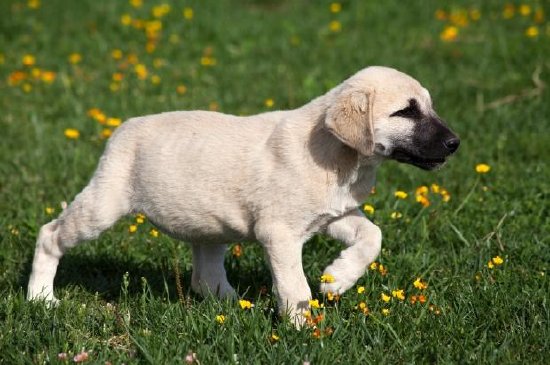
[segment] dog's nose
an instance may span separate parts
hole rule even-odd
[[[449,139],[444,142],[444,146],[452,153],[456,151],[458,148],[460,144],[460,139],[459,139],[455,137]]]

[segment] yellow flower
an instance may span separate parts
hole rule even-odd
[[[441,194],[443,202],[448,202],[451,198],[450,194],[445,190],[441,192]]]
[[[442,32],[440,34],[440,39],[445,42],[451,42],[456,40],[458,36],[459,30],[456,26],[446,26]]]
[[[41,73],[41,78],[43,82],[50,84],[54,81],[56,77],[56,73],[52,71],[45,71]]]
[[[537,26],[529,26],[525,31],[525,35],[532,38],[537,37],[539,34],[539,30]]]
[[[384,308],[383,310],[382,308],[382,313],[384,316],[388,316],[390,313],[390,309]]]
[[[64,132],[65,137],[69,139],[78,139],[80,135],[79,131],[76,129],[71,128],[67,128]]]
[[[440,9],[439,9],[435,11],[435,18],[442,21],[448,19],[448,15],[444,10]]]
[[[69,62],[72,64],[77,64],[81,62],[82,58],[82,56],[78,53],[71,53],[68,58]]]
[[[145,220],[143,216],[138,215],[136,218],[136,223],[139,224],[143,224]]]
[[[118,72],[112,74],[112,80],[118,82],[122,81],[124,77],[124,75],[122,73]]]
[[[270,341],[273,342],[279,341],[280,337],[274,333],[272,333],[270,337]]]
[[[187,90],[187,87],[184,85],[178,85],[176,89],[177,93],[181,95],[185,94]]]
[[[416,197],[416,201],[425,207],[427,207],[431,204],[429,200],[426,196],[422,195],[417,195]]]
[[[359,311],[360,309],[366,316],[369,312],[369,310],[365,302],[360,302],[358,306]]]
[[[373,206],[368,204],[365,204],[363,207],[363,211],[366,213],[371,215],[374,214],[375,210]]]
[[[396,191],[394,194],[395,197],[399,199],[406,199],[408,195],[406,192],[402,191]]]
[[[27,54],[23,56],[22,60],[22,64],[29,67],[34,65],[36,61],[35,57],[33,55]]]
[[[183,10],[183,17],[187,20],[192,20],[194,15],[194,13],[193,9],[189,7],[185,7]]]
[[[440,186],[438,184],[433,183],[430,187],[432,192],[437,194],[440,193]]]
[[[386,293],[381,293],[381,300],[387,303],[388,302],[392,299],[391,298],[390,296],[385,294]]]
[[[523,16],[528,16],[531,12],[531,8],[530,6],[526,4],[521,4],[519,8],[519,13]]]
[[[399,219],[403,217],[402,213],[395,211],[391,213],[390,217],[393,219]]]
[[[334,283],[335,281],[335,279],[333,275],[329,274],[323,274],[320,279],[322,283]]]
[[[124,14],[120,17],[120,21],[123,25],[128,26],[132,23],[132,19],[130,15],[128,14]]]
[[[46,207],[45,210],[46,214],[51,215],[55,212],[55,209],[51,207]]]
[[[215,66],[217,62],[215,58],[208,56],[203,56],[200,61],[201,65],[207,67],[211,66]]]
[[[544,21],[544,11],[542,8],[538,8],[535,12],[534,17],[535,18],[533,18],[535,22],[540,24],[541,23]]]
[[[387,275],[388,271],[384,265],[380,263],[378,266],[378,270],[381,275],[383,276]]]
[[[369,265],[369,269],[372,270],[377,270],[378,268],[378,263],[375,261],[373,262]]]
[[[32,85],[28,83],[24,83],[22,86],[23,91],[26,93],[28,93],[32,91]]]
[[[113,59],[118,60],[122,58],[123,56],[123,54],[121,50],[119,49],[115,49],[111,51],[111,56]]]
[[[427,289],[428,285],[425,281],[424,283],[420,278],[417,278],[414,282],[413,284],[415,288],[420,289],[418,290],[423,290]]]
[[[341,32],[342,27],[341,23],[338,21],[334,20],[329,23],[329,27],[330,31],[337,33],[336,32]]]
[[[487,264],[487,266],[489,269],[493,269],[494,267],[494,265],[491,259]]]
[[[133,7],[138,8],[142,6],[142,0],[130,0],[129,2]]]
[[[33,9],[37,9],[39,8],[41,4],[40,0],[28,0],[27,4],[28,8]]]
[[[137,230],[137,225],[133,224],[131,225],[130,225],[128,229],[130,233],[135,233]]]
[[[363,286],[359,286],[357,289],[357,293],[360,294],[364,293],[365,291],[365,287]]]
[[[160,76],[156,75],[153,75],[151,78],[151,82],[156,85],[160,84],[161,80]]]
[[[334,2],[330,4],[330,11],[333,13],[338,13],[340,12],[342,8],[341,4],[337,2]]]
[[[226,318],[225,317],[224,315],[220,314],[215,317],[216,322],[220,323],[218,324],[222,324],[224,323]]]
[[[242,299],[240,301],[239,299],[239,304],[242,309],[250,309],[254,306],[253,305],[250,301]]]
[[[264,101],[264,105],[268,108],[272,108],[274,105],[274,100],[271,98],[269,98]]]
[[[171,9],[171,6],[167,4],[160,4],[162,5],[154,6],[151,11],[152,15],[156,18],[160,18],[169,13]]]
[[[116,127],[120,126],[121,122],[122,122],[120,118],[116,118],[110,117],[109,119],[108,117],[105,123],[105,124],[110,127]]]
[[[515,12],[515,6],[512,4],[506,4],[503,9],[503,11],[502,15],[504,19],[510,19],[514,16]]]
[[[497,256],[492,258],[492,262],[496,265],[500,265],[503,264],[504,260],[499,256]]]
[[[484,174],[490,171],[491,167],[489,165],[482,163],[476,165],[475,169],[478,174]]]
[[[403,289],[397,289],[399,290],[394,290],[392,291],[392,295],[393,297],[398,299],[402,301],[405,300],[405,296],[404,291]]]
[[[108,128],[103,128],[100,134],[100,136],[102,139],[106,139],[109,138],[112,134],[112,130]]]
[[[415,195],[427,195],[429,191],[428,187],[423,185],[423,186],[418,187],[415,191]]]
[[[312,308],[319,308],[320,306],[319,302],[316,298],[315,300],[309,300],[309,306]]]
[[[460,10],[456,10],[451,12],[450,17],[449,19],[451,23],[459,27],[464,27],[468,25],[468,15],[466,11],[461,9]]]
[[[137,64],[134,66],[134,70],[137,75],[139,79],[143,80],[147,78],[148,73],[147,68],[145,65],[141,64]]]
[[[159,234],[158,230],[155,229],[151,229],[150,234],[153,237],[157,238],[159,235]]]

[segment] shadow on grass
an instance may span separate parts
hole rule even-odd
[[[151,294],[156,297],[166,297],[172,301],[178,301],[175,273],[173,263],[161,258],[158,262],[150,261],[140,261],[133,258],[123,259],[104,254],[95,255],[77,254],[67,254],[62,259],[59,265],[54,284],[56,290],[69,288],[75,286],[91,294],[98,293],[103,300],[110,301],[116,300],[121,296],[125,272],[128,272],[129,285],[127,290],[129,296],[139,296],[143,291],[142,277],[146,279]],[[227,276],[230,282],[236,289],[240,296],[252,299],[270,293],[272,284],[269,269],[265,263],[258,265],[252,265],[226,261]],[[183,269],[180,263],[180,278],[184,293],[192,299],[201,300],[201,296],[196,295],[191,289],[191,279],[192,271]],[[25,262],[25,266],[19,279],[19,285],[26,289],[31,270],[32,261]]]

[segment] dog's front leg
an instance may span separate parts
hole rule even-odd
[[[332,275],[335,281],[322,283],[320,290],[325,293],[341,294],[354,285],[357,280],[364,274],[368,266],[379,254],[381,247],[382,236],[379,228],[371,222],[358,210],[357,210],[331,223],[327,228],[327,233],[332,237],[341,241],[348,247],[343,250],[338,258],[324,270],[324,274]]]
[[[309,309],[309,301],[311,298],[311,291],[304,273],[302,263],[302,254],[303,240],[297,235],[293,234],[284,226],[271,224],[269,229],[257,232],[257,237],[263,245],[265,249],[267,258],[272,272],[273,281],[278,301],[279,312],[281,316],[288,315],[293,322],[297,327],[301,327],[305,320],[303,313]]]

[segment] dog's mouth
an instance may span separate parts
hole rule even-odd
[[[437,168],[443,165],[446,161],[446,156],[442,157],[421,157],[408,151],[401,149],[396,149],[391,153],[391,158],[399,162],[403,163],[407,163],[416,166],[425,170],[432,170]]]

